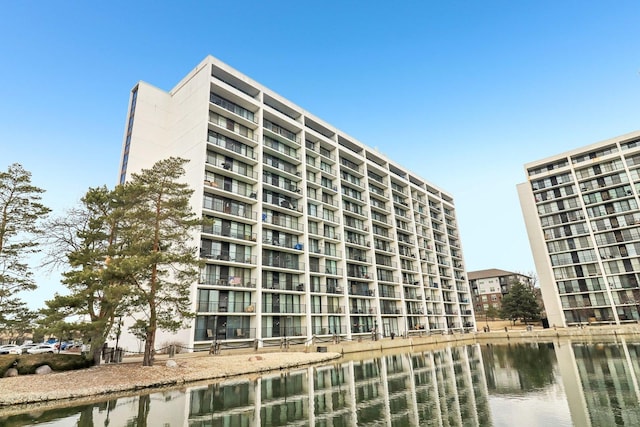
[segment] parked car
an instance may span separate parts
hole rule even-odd
[[[22,354],[22,350],[20,346],[13,344],[7,344],[9,345],[4,345],[0,346],[0,354]]]
[[[64,350],[67,351],[74,352],[78,352],[82,349],[81,348],[82,345],[78,343],[68,343]]]
[[[30,348],[37,346],[39,344],[29,343],[28,344],[24,344],[20,346],[22,353],[27,353],[27,350]]]
[[[35,346],[28,349],[27,348],[27,353],[30,354],[53,353],[56,352],[56,348],[52,345],[46,344],[39,344]]]

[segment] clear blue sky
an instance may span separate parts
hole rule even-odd
[[[640,1],[387,1],[189,1],[171,2],[145,1],[66,2],[20,0],[0,3],[0,170],[17,161],[33,173],[33,182],[47,190],[45,201],[58,214],[75,204],[90,186],[116,183],[129,90],[141,79],[168,91],[209,53],[367,145],[371,146],[454,195],[467,270],[494,268],[530,273],[534,268],[515,187],[525,180],[524,163],[639,129],[640,72]],[[25,297],[35,309],[60,289],[57,276],[37,274],[41,289]]]

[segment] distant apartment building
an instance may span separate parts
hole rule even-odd
[[[473,297],[474,309],[476,316],[483,314],[492,307],[500,311],[503,296],[507,294],[511,285],[515,282],[519,282],[529,286],[533,287],[532,278],[528,276],[521,274],[498,269],[488,269],[468,272],[468,278]]]
[[[131,174],[171,155],[188,159],[186,178],[194,190],[192,209],[215,222],[201,231],[196,239],[205,265],[192,289],[193,310],[197,314],[190,329],[179,332],[179,340],[196,348],[210,345],[212,341],[246,345],[270,345],[284,339],[307,340],[314,336],[355,338],[361,336],[404,334],[474,328],[473,306],[467,282],[453,196],[369,147],[361,143],[209,55],[168,93],[141,81],[132,89],[122,154],[120,181],[124,183]]]
[[[637,205],[640,189],[640,132],[634,132],[524,165],[529,181],[518,185],[518,192],[549,323],[559,325],[615,323],[620,324],[640,321],[640,291],[639,284],[640,262],[640,210]]]

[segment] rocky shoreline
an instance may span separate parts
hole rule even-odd
[[[221,380],[234,377],[258,375],[269,371],[288,369],[332,361],[341,357],[341,353],[278,352],[274,353],[219,355],[189,354],[172,359],[176,363],[167,363],[166,359],[157,360],[154,366],[144,367],[137,361],[118,364],[102,365],[77,371],[57,372],[45,375],[33,375],[13,377],[0,379],[0,416],[10,408],[34,404],[45,404],[49,402],[85,399],[137,392],[143,389],[151,389],[184,385],[206,380]]]

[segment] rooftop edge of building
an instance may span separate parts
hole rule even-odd
[[[388,166],[390,171],[396,170],[401,172],[406,176],[395,175],[400,179],[418,186],[423,185],[430,192],[455,209],[454,197],[451,193],[436,185],[414,172],[401,165],[374,147],[367,145],[343,131],[335,127],[270,89],[249,77],[240,71],[211,55],[207,55],[201,62],[192,69],[170,90],[164,90],[144,80],[140,80],[132,87],[132,91],[142,83],[171,96],[180,90],[199,73],[211,67],[216,67],[219,73],[224,74],[237,79],[244,84],[255,89],[256,93],[253,97],[256,102],[261,103],[262,101],[256,98],[257,94],[262,93],[300,114],[300,117],[305,117],[319,124],[333,133],[336,138],[328,138],[339,144],[341,138],[361,150],[360,156],[381,166]],[[210,75],[224,83],[228,83],[212,72]],[[301,126],[305,128],[305,122],[300,122]]]

